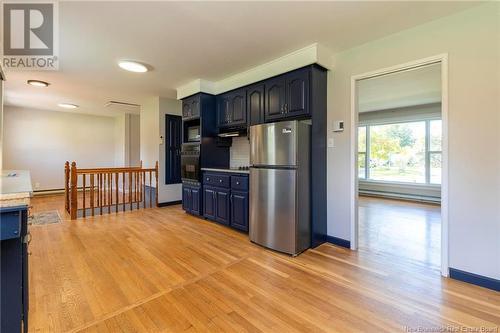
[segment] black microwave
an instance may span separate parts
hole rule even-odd
[[[187,142],[196,142],[200,141],[200,125],[191,125],[193,126],[188,126],[184,129],[186,129],[186,138]]]

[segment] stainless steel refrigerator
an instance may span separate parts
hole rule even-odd
[[[310,144],[311,128],[310,124],[304,121],[285,121],[280,122],[250,126],[250,214],[249,234],[251,241],[271,249],[290,254],[296,255],[310,247],[310,236],[311,231],[310,222]]]

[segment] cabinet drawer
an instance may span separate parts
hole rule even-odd
[[[205,173],[203,177],[203,184],[215,186],[219,187],[228,188],[230,187],[230,176],[226,175],[209,173]]]
[[[9,212],[5,212],[1,214],[0,225],[1,229],[0,230],[0,236],[1,240],[13,239],[21,237],[21,215],[20,211],[13,211]]]
[[[246,191],[248,191],[248,181],[249,181],[247,176],[231,176],[231,188],[235,190]]]

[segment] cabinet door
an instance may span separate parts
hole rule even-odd
[[[182,122],[181,117],[167,114],[165,117],[165,161],[166,159],[165,168],[165,184],[176,184],[181,183],[181,159],[180,155],[182,136]]]
[[[225,225],[229,225],[230,221],[230,192],[231,191],[227,190],[218,189],[216,192],[216,221],[220,223]]]
[[[191,188],[185,185],[183,185],[182,192],[182,206],[185,211],[190,212],[192,208],[192,202],[191,197],[192,199],[191,192]]]
[[[286,79],[286,101],[285,112],[287,117],[291,117],[309,114],[309,69],[304,69],[287,74]]]
[[[247,113],[250,118],[249,122],[250,126],[253,125],[264,123],[264,112],[265,108],[264,91],[265,87],[264,84],[257,84],[259,85],[252,86],[247,89]]]
[[[218,96],[217,97],[217,127],[227,127],[229,122],[230,114],[230,96],[226,94]]]
[[[182,101],[182,117],[185,118],[189,118],[192,112],[191,111],[191,101],[189,98]]]
[[[266,122],[279,119],[284,117],[284,109],[286,92],[285,85],[285,80],[282,76],[277,78],[271,79],[266,82],[265,97],[266,101],[265,106],[265,120]]]
[[[244,89],[237,91],[232,94],[230,99],[231,103],[230,108],[230,120],[229,122],[230,126],[245,125],[246,127],[247,120],[246,99],[245,90]]]
[[[216,218],[216,192],[213,188],[204,186],[203,189],[203,197],[202,195],[203,203],[203,216],[207,218],[208,219],[215,220]]]
[[[192,213],[197,215],[201,215],[200,207],[201,205],[201,196],[200,187],[193,187],[191,190],[192,209],[191,210]]]
[[[201,105],[200,101],[201,97],[199,93],[198,95],[194,96],[193,97],[190,104],[191,104],[191,117],[199,117],[200,115],[200,111]]]
[[[231,227],[247,232],[248,230],[248,192],[241,192],[231,191],[231,198],[230,202],[231,208]]]

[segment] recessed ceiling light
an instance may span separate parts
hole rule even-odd
[[[142,73],[147,72],[149,68],[145,65],[141,63],[134,61],[127,60],[123,60],[118,62],[119,67],[125,70],[133,72]]]
[[[48,87],[50,84],[48,82],[37,80],[28,80],[27,83],[34,86],[41,87]]]
[[[63,108],[70,109],[75,109],[79,107],[78,105],[67,103],[59,103],[58,106]]]

